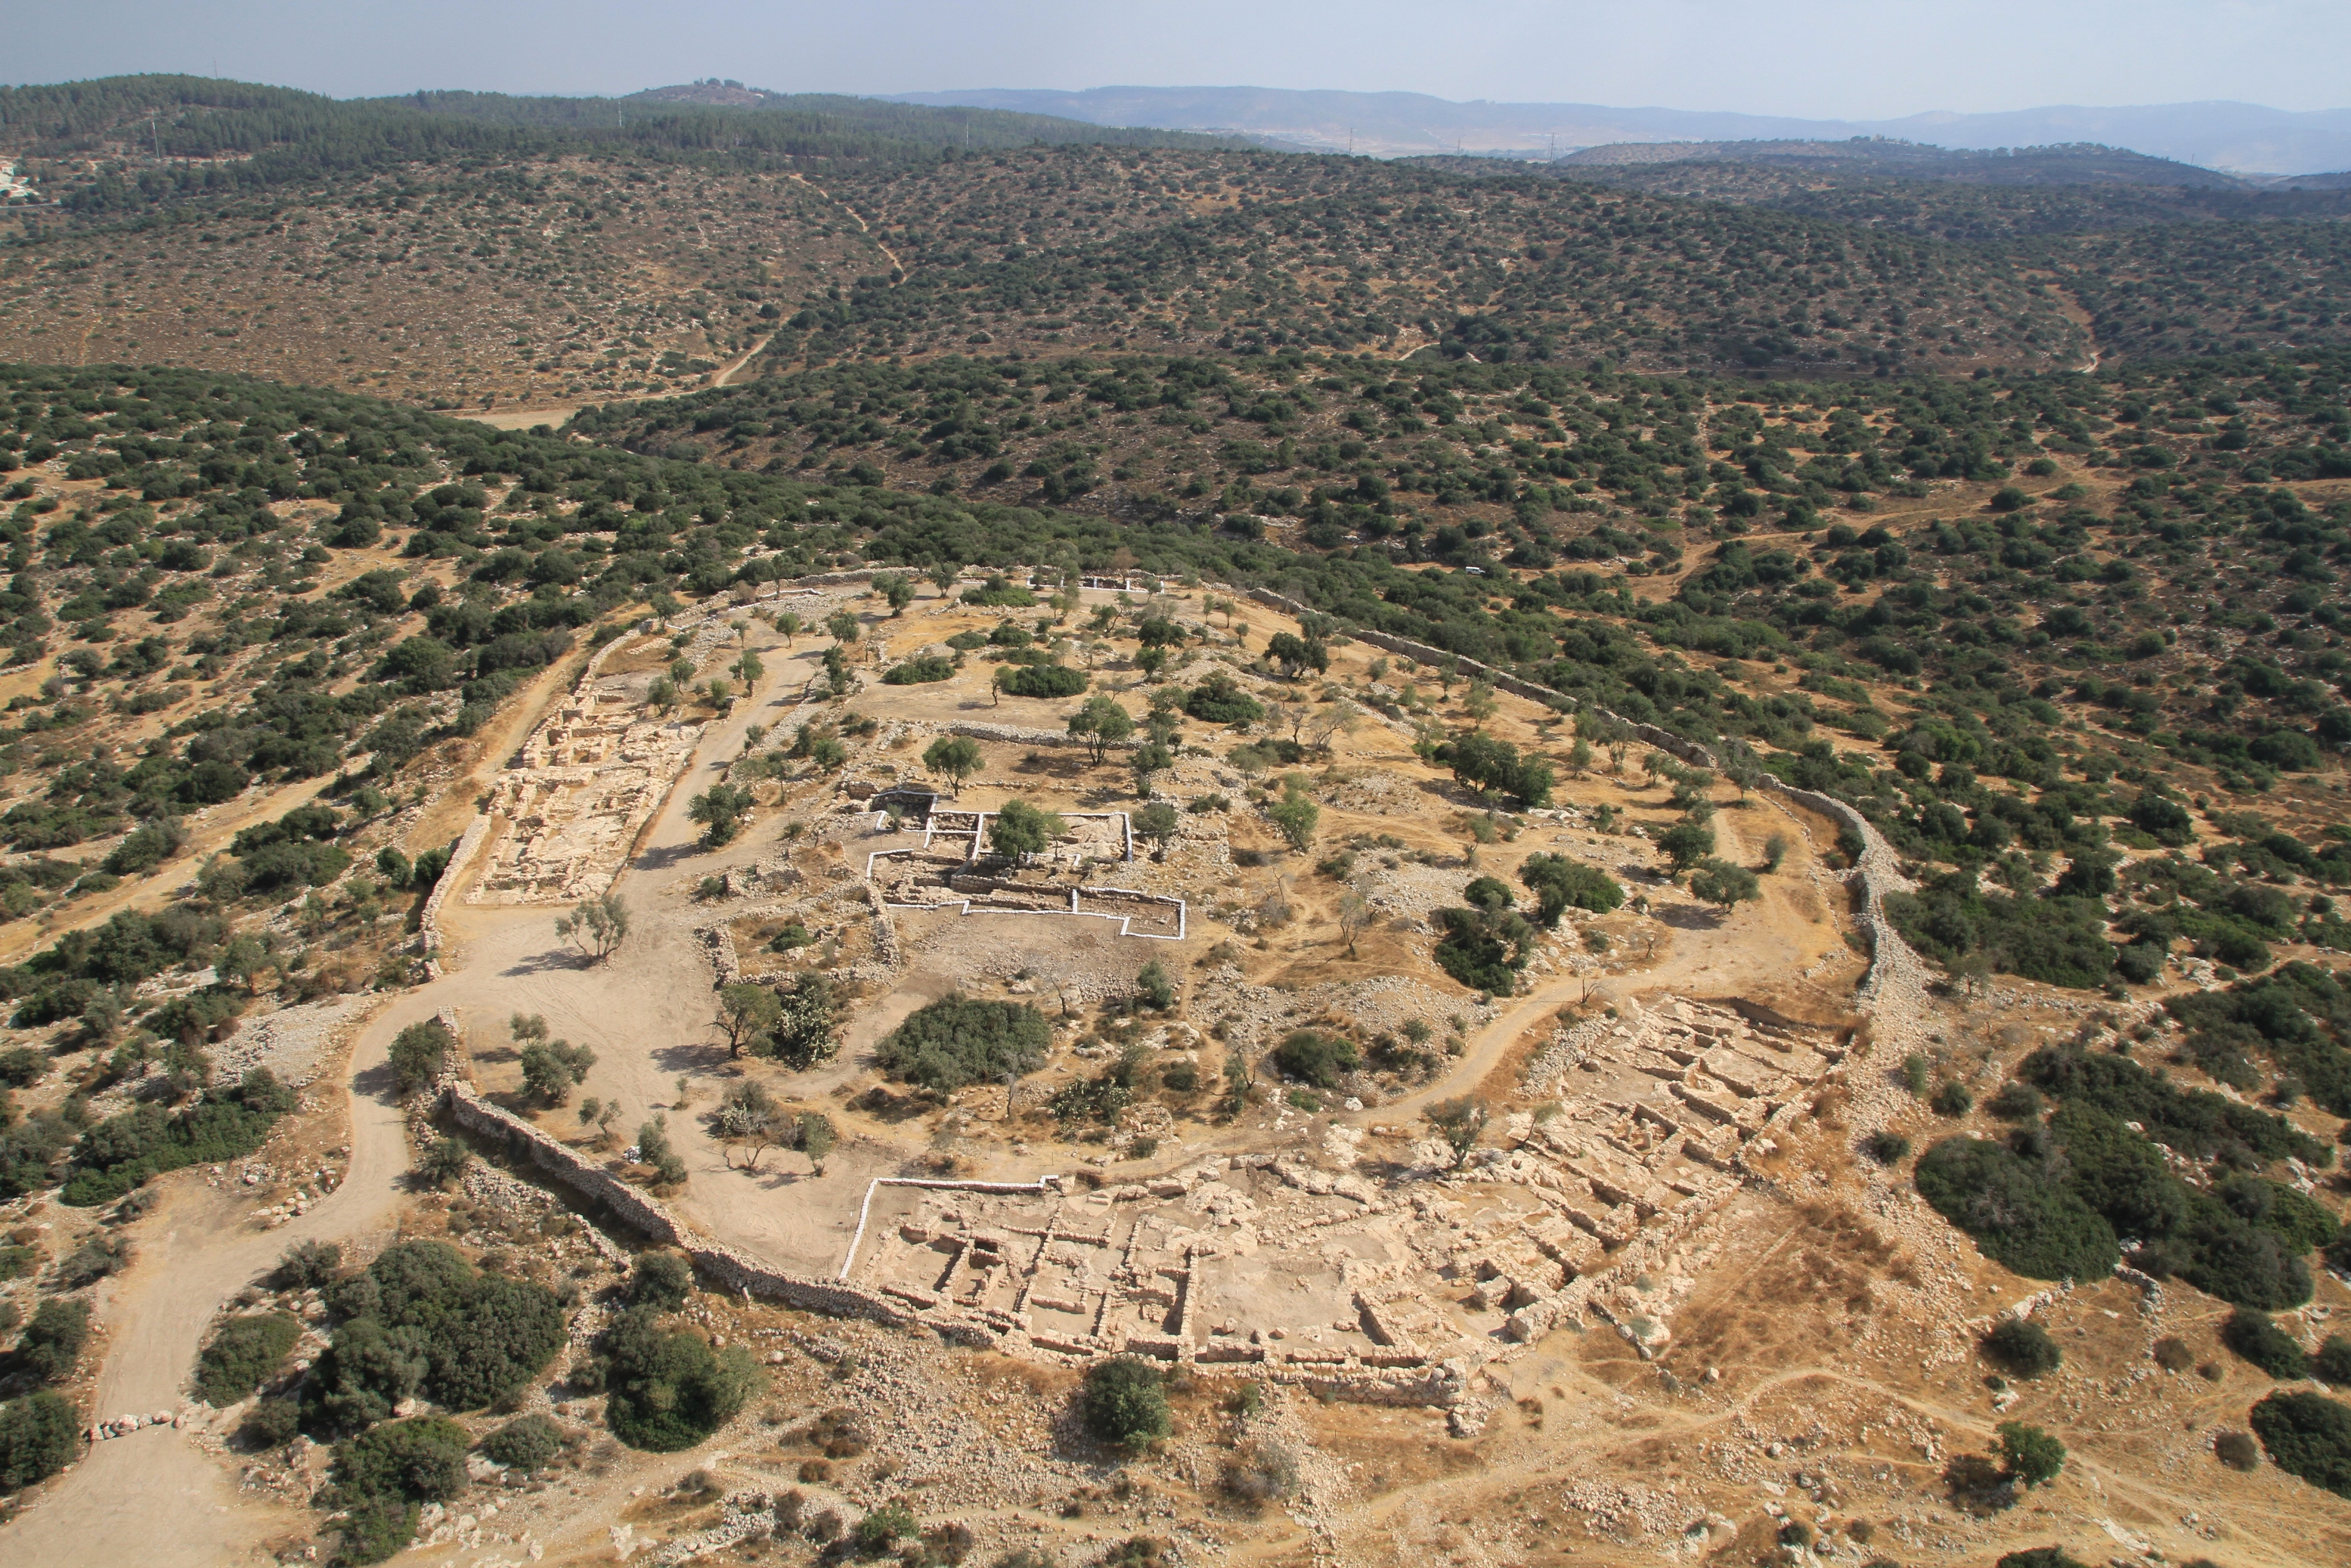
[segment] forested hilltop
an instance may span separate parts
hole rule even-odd
[[[2012,157],[1762,156],[1541,168],[1451,161],[1443,167],[1260,152],[982,111],[728,93],[750,104],[516,99],[442,92],[358,103],[178,78],[138,78],[0,94],[0,134],[52,205],[12,209],[19,231],[0,253],[0,352],[30,359],[176,362],[340,384],[456,408],[657,393],[706,384],[735,354],[765,346],[751,373],[872,358],[1124,350],[1218,355],[1283,347],[1709,372],[1856,376],[2073,369],[2122,359],[2330,345],[2346,335],[2343,192],[2269,192],[2109,149],[2043,149]]]

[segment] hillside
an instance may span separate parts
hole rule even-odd
[[[50,207],[11,207],[15,241],[0,247],[0,352],[70,362],[152,360],[401,393],[443,407],[553,407],[703,387],[753,348],[766,358],[739,375],[869,357],[1125,350],[1217,354],[1294,344],[1379,354],[1608,361],[1630,370],[1842,374],[2070,369],[2105,359],[2323,345],[2344,340],[2343,193],[2264,190],[2106,148],[2053,148],[2001,156],[1886,143],[1744,143],[1690,157],[1520,169],[1476,160],[1442,168],[1194,147],[1004,145],[1035,129],[988,111],[757,95],[758,106],[648,99],[624,125],[590,122],[595,101],[432,94],[356,105],[166,78],[128,78],[88,90],[22,89],[0,112]],[[2190,277],[2153,325],[2131,304],[2140,279]],[[193,235],[207,265],[189,269],[165,236]]]

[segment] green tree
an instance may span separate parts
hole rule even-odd
[[[1174,806],[1165,801],[1152,801],[1132,814],[1131,821],[1134,831],[1144,838],[1158,841],[1175,836],[1180,826],[1181,817]]]
[[[1023,863],[1064,836],[1067,826],[1059,815],[1035,808],[1024,800],[1016,799],[1007,801],[993,817],[989,825],[989,842],[992,852],[1001,858]]]
[[[799,1115],[796,1131],[796,1146],[810,1159],[814,1175],[823,1176],[826,1160],[837,1144],[837,1133],[833,1124],[823,1113],[810,1111]]]
[[[838,644],[851,644],[858,641],[860,631],[858,617],[845,608],[833,612],[825,620],[825,629]]]
[[[1684,821],[1668,829],[1656,839],[1657,847],[1667,858],[1674,872],[1679,873],[1712,855],[1717,844],[1716,835],[1710,828],[1698,821]]]
[[[2055,1479],[2063,1469],[2067,1452],[2060,1441],[2038,1427],[2013,1421],[2001,1423],[1998,1428],[2000,1450],[2007,1475],[2027,1488],[2043,1485]]]
[[[1280,800],[1267,809],[1267,814],[1291,850],[1302,852],[1311,847],[1316,836],[1320,814],[1319,808],[1293,777],[1284,781],[1284,792]]]
[[[960,567],[954,562],[940,561],[928,568],[925,575],[944,598],[947,597],[960,575]]]
[[[872,588],[889,605],[893,617],[900,616],[915,593],[910,578],[896,573],[879,574],[872,579]]]
[[[1621,886],[1599,870],[1560,855],[1540,852],[1529,856],[1520,868],[1520,882],[1537,895],[1537,921],[1547,929],[1555,928],[1567,908],[1577,908],[1594,913],[1608,913],[1623,905],[1625,895]]]
[[[609,892],[580,902],[569,915],[558,917],[556,924],[557,936],[572,941],[594,963],[603,963],[626,939],[631,929],[628,909],[616,892]]]
[[[748,789],[720,782],[690,800],[688,812],[690,820],[705,825],[702,840],[705,847],[715,848],[729,842],[739,831],[742,818],[754,807],[756,798]]]
[[[1105,760],[1109,747],[1131,737],[1136,726],[1125,709],[1112,697],[1098,695],[1088,699],[1067,721],[1068,733],[1084,740],[1097,767]]]
[[[747,1045],[768,1038],[782,1017],[782,1006],[776,991],[766,984],[738,983],[723,987],[719,994],[718,1024],[726,1036],[730,1058],[739,1058]]]
[[[983,766],[982,753],[977,742],[967,737],[944,736],[934,740],[923,754],[922,760],[925,768],[950,780],[953,793],[959,797],[961,784]]]
[[[1160,1372],[1134,1356],[1121,1356],[1095,1363],[1087,1372],[1081,1396],[1081,1414],[1089,1431],[1100,1440],[1121,1448],[1139,1448],[1172,1431],[1172,1415]]]
[[[526,1088],[549,1106],[560,1106],[568,1100],[571,1088],[582,1082],[596,1059],[593,1050],[584,1045],[574,1046],[562,1040],[532,1042],[521,1051],[520,1067]]]
[[[445,1028],[435,1019],[406,1027],[396,1035],[388,1054],[398,1091],[404,1095],[436,1082],[447,1054],[455,1043]]]
[[[1743,901],[1750,901],[1760,897],[1760,884],[1754,873],[1744,867],[1724,861],[1709,858],[1700,862],[1690,875],[1689,889],[1693,896],[1728,910]]]

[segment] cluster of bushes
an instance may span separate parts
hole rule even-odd
[[[1233,726],[1251,724],[1264,717],[1264,706],[1249,695],[1230,673],[1219,669],[1185,694],[1184,712],[1204,722]]]
[[[1549,805],[1555,778],[1552,761],[1537,753],[1521,756],[1514,746],[1479,731],[1458,737],[1435,749],[1431,759],[1449,767],[1457,780],[1477,789],[1508,795],[1521,809],[1535,809]]]
[[[242,1158],[258,1149],[279,1116],[293,1109],[298,1098],[265,1068],[253,1068],[235,1087],[207,1090],[195,1103],[173,1113],[149,1103],[89,1127],[74,1149],[73,1168],[60,1194],[61,1202],[88,1207],[113,1200],[157,1175],[197,1164],[219,1163]]]
[[[1050,1028],[1042,1013],[1027,1004],[953,996],[918,1009],[876,1046],[876,1061],[890,1074],[943,1094],[972,1082],[1026,1074],[1043,1065],[1050,1042]]]
[[[1442,969],[1464,986],[1497,996],[1511,995],[1519,974],[1530,956],[1534,939],[1533,928],[1516,910],[1510,888],[1496,878],[1480,876],[1468,884],[1463,894],[1470,907],[1440,909],[1435,913],[1441,936],[1432,954]]]
[[[0,1405],[0,1495],[9,1494],[57,1474],[79,1452],[81,1442],[79,1413],[70,1402],[47,1389],[38,1389]]]
[[[329,1286],[325,1299],[339,1322],[303,1393],[304,1426],[320,1434],[358,1431],[388,1418],[401,1401],[420,1394],[452,1411],[475,1410],[507,1396],[544,1367],[564,1343],[567,1332],[563,1309],[552,1291],[526,1281],[476,1271],[454,1248],[435,1241],[412,1241],[391,1246],[362,1272]]]
[[[998,683],[1002,690],[1009,695],[1040,698],[1060,698],[1077,695],[1087,688],[1090,679],[1084,672],[1063,665],[1047,663],[1012,665],[999,673]]]
[[[228,1318],[215,1329],[199,1354],[193,1386],[198,1396],[216,1407],[226,1407],[244,1400],[276,1375],[299,1337],[301,1326],[294,1317],[276,1312],[242,1314]]]
[[[1931,880],[1917,894],[1888,894],[1886,912],[1913,947],[1948,967],[1957,967],[1971,956],[1980,955],[1992,969],[2057,986],[2085,988],[2102,988],[2115,968],[2117,953],[2105,936],[2106,907],[2096,898],[1995,894],[1980,888],[1972,868],[1961,868]]]
[[[2038,1051],[2021,1065],[2021,1079],[1994,1099],[1994,1109],[2021,1122],[2004,1144],[1961,1137],[1940,1142],[1918,1160],[1914,1178],[1920,1193],[1944,1217],[1971,1233],[1986,1255],[2031,1278],[2085,1278],[2109,1270],[2120,1256],[2118,1236],[2135,1241],[2134,1264],[2160,1277],[2171,1275],[2243,1308],[2275,1309],[2306,1301],[2313,1287],[2304,1254],[2335,1243],[2341,1228],[2325,1207],[2293,1188],[2242,1170],[2202,1187],[2174,1176],[2158,1144],[2189,1156],[2231,1155],[2248,1166],[2294,1155],[2324,1164],[2332,1154],[2281,1119],[2207,1092],[2180,1091],[2126,1059],[2069,1046]],[[2037,1115],[2042,1092],[2064,1102],[2044,1124]]]
[[[0,1497],[43,1479],[63,1469],[80,1449],[80,1422],[71,1402],[43,1385],[69,1378],[89,1340],[89,1310],[83,1301],[53,1297],[42,1302],[9,1353],[0,1356],[0,1378],[20,1388],[32,1384],[32,1390],[0,1405]],[[13,1309],[6,1316],[11,1325],[16,1320]]]
[[[649,1301],[622,1312],[599,1341],[591,1363],[572,1380],[580,1386],[603,1389],[607,1396],[607,1420],[614,1435],[632,1448],[670,1453],[695,1446],[732,1418],[759,1385],[761,1376],[748,1350],[738,1344],[716,1351],[699,1334],[663,1328],[658,1301]]]
[[[2343,1498],[2351,1499],[2351,1406],[2308,1391],[2273,1393],[2252,1406],[2250,1421],[2272,1463],[2286,1472]]]
[[[0,997],[17,1002],[10,1022],[16,1028],[37,1028],[81,1017],[110,992],[130,988],[181,964],[206,962],[229,938],[226,924],[219,916],[178,905],[150,915],[122,910],[98,926],[62,933],[53,945],[16,967],[0,971]]]
[[[904,662],[889,669],[881,678],[885,685],[901,685],[943,682],[952,677],[957,668],[953,659],[934,655],[925,655]]]
[[[342,1559],[358,1564],[380,1562],[404,1549],[415,1536],[423,1503],[449,1501],[464,1490],[468,1481],[465,1458],[470,1444],[465,1429],[446,1417],[425,1416],[380,1425],[337,1444],[331,1483],[314,1499],[315,1505],[341,1513]]]
[[[2225,991],[2192,992],[2166,1001],[2167,1010],[2187,1029],[2182,1052],[2207,1073],[2242,1090],[2257,1082],[2251,1059],[2262,1054],[2272,1059],[2283,1076],[2317,1104],[2337,1115],[2351,1116],[2351,1052],[2340,1044],[2343,1030],[2351,1027],[2351,991],[2323,969],[2297,960],[2256,981],[2236,983]]]

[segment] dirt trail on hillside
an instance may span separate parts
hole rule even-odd
[[[469,413],[452,411],[451,415],[500,430],[528,430],[541,423],[559,428],[583,407],[677,400],[695,391],[726,388],[764,351],[776,334],[769,332],[720,369],[706,388],[680,392],[624,395],[598,400],[584,400],[568,404],[502,409],[486,409]]]
[[[253,1230],[235,1196],[206,1191],[196,1170],[163,1179],[174,1190],[162,1218],[141,1238],[138,1263],[117,1281],[99,1316],[109,1339],[90,1416],[179,1409],[204,1333],[220,1308],[299,1239],[355,1241],[388,1227],[409,1160],[402,1118],[383,1070],[390,1041],[401,1028],[431,1015],[437,1002],[430,988],[397,995],[363,1028],[351,1051],[350,1159],[343,1185],[276,1231]],[[136,1562],[142,1568],[196,1568],[244,1561],[270,1535],[313,1528],[310,1516],[241,1498],[222,1468],[183,1430],[156,1427],[96,1445],[0,1534],[0,1560],[26,1565]]]

